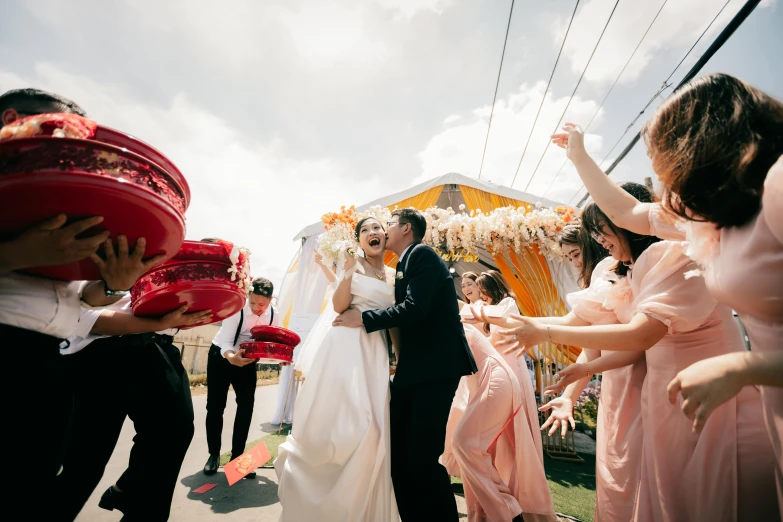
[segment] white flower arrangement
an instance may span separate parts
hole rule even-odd
[[[237,281],[237,286],[242,290],[249,290],[252,279],[250,273],[250,268],[249,259],[251,252],[246,248],[233,245],[229,256],[232,266],[227,270],[231,275],[231,281]]]
[[[460,212],[455,212],[451,207],[444,209],[433,207],[423,211],[428,226],[422,243],[451,252],[462,250],[470,254],[477,254],[481,248],[491,252],[515,251],[520,253],[525,247],[537,245],[541,254],[549,258],[559,258],[563,255],[559,245],[558,236],[563,227],[573,220],[574,209],[570,207],[547,208],[538,203],[529,211],[524,207],[502,207],[485,214],[479,208],[467,215],[464,205],[460,205]],[[366,211],[354,214],[352,208],[342,214],[328,214],[332,219],[327,224],[325,232],[318,238],[319,245],[318,250],[325,259],[336,265],[341,251],[358,250],[358,244],[353,235],[354,224],[365,217],[374,217],[385,227],[391,216],[391,211],[385,207],[375,206]],[[338,219],[349,214],[351,219]]]

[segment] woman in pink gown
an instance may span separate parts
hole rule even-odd
[[[594,203],[583,211],[584,224],[619,262],[615,268],[603,274],[613,285],[607,294],[591,288],[572,295],[572,301],[594,302],[614,311],[621,324],[579,327],[544,325],[521,317],[519,326],[500,333],[511,336],[511,342],[527,346],[546,341],[609,351],[645,351],[647,375],[643,385],[641,410],[644,433],[641,478],[634,516],[636,522],[659,521],[744,521],[756,516],[761,520],[777,520],[777,505],[774,493],[766,486],[773,480],[773,465],[769,460],[770,444],[755,420],[762,415],[760,397],[756,388],[748,388],[716,409],[700,433],[692,431],[691,424],[667,399],[666,387],[677,373],[694,363],[711,357],[745,351],[738,327],[729,309],[718,307],[700,278],[684,278],[696,266],[684,253],[682,244],[639,235],[614,227]],[[607,370],[610,366],[602,364],[609,355],[598,359],[585,369],[585,374],[596,368]]]
[[[719,303],[736,310],[748,331],[753,351],[729,354],[685,368],[670,385],[672,400],[682,390],[684,412],[694,420],[694,429],[700,429],[717,406],[750,385],[760,385],[764,409],[764,421],[774,452],[779,510],[783,510],[783,337],[783,165],[783,103],[734,77],[715,73],[693,81],[668,98],[647,123],[643,132],[654,168],[668,192],[664,204],[645,205],[617,189],[585,152],[582,130],[568,123],[563,134],[552,136],[557,144],[566,148],[591,196],[617,226],[642,234],[651,234],[674,240],[689,239],[687,254],[700,264],[707,288]]]
[[[461,473],[453,456],[452,447],[453,431],[461,419],[467,407],[469,399],[469,394],[468,381],[467,377],[462,377],[454,398],[447,423],[446,438],[444,442],[444,451],[440,459],[441,464],[446,468],[449,475],[461,478]],[[463,295],[470,305],[475,305],[480,306],[486,303],[482,302],[480,291],[476,283],[478,275],[472,272],[466,272],[461,275],[461,288]],[[464,309],[464,303],[460,302],[460,310]]]
[[[484,302],[490,305],[497,305],[503,310],[502,315],[519,315],[520,313],[515,297],[502,274],[495,270],[489,270],[480,274],[476,281]],[[529,373],[524,358],[508,354],[501,354],[522,385],[525,380],[530,381]],[[499,339],[496,333],[498,326],[486,324],[483,331],[488,334],[493,346]],[[532,390],[531,397],[535,405],[535,392]],[[542,442],[538,436],[538,444],[543,452]],[[538,414],[535,414],[535,424],[538,428]]]
[[[612,352],[628,361],[628,365],[603,372],[601,393],[598,410],[596,442],[596,500],[594,518],[595,522],[627,522],[632,520],[634,506],[640,475],[643,434],[641,415],[641,392],[646,372],[646,363],[642,352]],[[609,286],[602,278],[603,272],[616,263],[596,241],[577,224],[565,228],[560,240],[561,248],[580,274],[579,280],[583,287]],[[544,396],[564,391],[562,395],[541,407],[541,411],[553,412],[541,429],[550,428],[550,435],[559,429],[564,437],[568,423],[575,426],[572,414],[574,404],[590,380],[582,375],[572,381],[560,380],[557,385],[544,390]],[[614,313],[603,308],[599,303],[573,302],[570,294],[567,298],[572,306],[572,312],[563,318],[536,318],[541,323],[567,325],[613,324],[617,322]],[[576,362],[587,364],[610,352],[584,349]]]
[[[526,522],[557,522],[544,468],[537,423],[532,427],[527,419],[536,412],[535,402],[532,398],[532,384],[526,375],[527,386],[521,385],[512,370],[483,334],[471,325],[465,325],[465,333],[477,364],[478,373],[464,377],[466,405],[459,415],[452,414],[449,421],[450,452],[444,454],[441,461],[451,474],[461,476],[463,482],[469,522],[508,522],[518,516]]]

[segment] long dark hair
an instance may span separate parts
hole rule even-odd
[[[593,201],[584,208],[581,218],[582,226],[589,235],[601,235],[605,224],[619,238],[624,238],[628,244],[633,263],[651,245],[661,240],[657,237],[648,235],[642,235],[617,227]],[[619,185],[627,192],[643,203],[651,203],[655,200],[650,190],[645,186],[638,183],[624,182]],[[618,262],[613,269],[619,276],[626,276],[630,268],[624,262]]]
[[[608,252],[601,246],[580,223],[568,224],[563,230],[559,239],[560,246],[567,245],[571,245],[578,246],[581,252],[582,261],[583,265],[578,278],[578,284],[583,288],[588,287],[591,281],[593,272],[598,264],[600,262],[608,256]]]
[[[515,297],[507,282],[500,272],[493,270],[489,270],[481,273],[475,281],[479,288],[480,292],[488,297],[492,300],[491,304],[496,305],[505,298],[510,297]],[[486,333],[490,333],[490,325],[485,323],[484,328]]]
[[[505,279],[500,272],[494,270],[490,270],[481,273],[475,281],[481,292],[492,300],[491,304],[495,305],[507,297],[514,297],[514,295]]]
[[[642,133],[658,174],[669,187],[664,198],[664,205],[674,213],[689,220],[713,222],[718,228],[740,226],[750,221],[760,210],[763,187],[768,171],[783,153],[783,103],[758,89],[734,77],[724,74],[709,74],[690,82],[663,102],[643,128]]]

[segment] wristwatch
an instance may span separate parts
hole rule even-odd
[[[103,280],[104,288],[104,294],[108,297],[123,297],[129,294],[129,290],[113,290],[109,288],[108,284]]]

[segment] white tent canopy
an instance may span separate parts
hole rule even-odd
[[[391,206],[398,202],[409,198],[435,187],[444,186],[444,191],[437,203],[437,207],[444,208],[451,207],[456,209],[464,200],[461,195],[457,198],[450,199],[454,191],[449,191],[448,187],[467,186],[501,196],[517,200],[532,202],[538,202],[549,207],[560,206],[564,203],[560,203],[490,182],[480,180],[457,173],[449,173],[414,186],[399,192],[382,197],[363,205],[355,207],[357,211],[362,211],[374,206]],[[319,221],[304,228],[295,236],[294,240],[299,240],[319,234],[323,229],[323,223]]]

